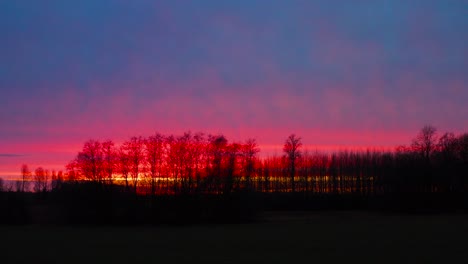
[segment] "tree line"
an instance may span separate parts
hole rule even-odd
[[[253,138],[242,142],[229,142],[225,136],[186,132],[180,136],[156,134],[146,137],[133,137],[119,145],[111,141],[88,140],[73,160],[66,165],[66,170],[57,172],[38,167],[32,172],[26,164],[21,167],[21,178],[14,185],[6,186],[0,179],[0,223],[16,224],[21,223],[94,224],[134,224],[236,222],[256,220],[257,213],[267,210],[392,210],[414,212],[468,210],[468,133],[457,135],[450,133],[438,134],[434,127],[425,125],[408,145],[400,146],[391,151],[380,150],[324,152],[304,149],[301,138],[293,133],[284,140],[283,154],[266,157],[259,157],[260,148]]]
[[[160,195],[199,194],[203,193],[218,194],[226,194],[243,191],[272,193],[293,192],[320,194],[352,194],[367,195],[408,192],[466,192],[468,181],[468,134],[455,135],[449,132],[439,136],[433,126],[424,126],[409,146],[398,146],[394,151],[385,151],[373,150],[361,151],[345,150],[331,153],[303,150],[301,138],[292,133],[284,142],[283,151],[284,155],[259,158],[260,149],[254,138],[242,142],[229,142],[224,135],[209,135],[187,132],[180,136],[156,134],[148,137],[133,137],[119,145],[110,140],[103,141],[91,140],[85,142],[82,149],[73,160],[67,164],[65,173],[45,170],[41,166],[32,173],[26,164],[21,167],[21,181],[17,182],[16,190],[24,191],[29,190],[28,184],[33,183],[33,192],[43,192],[59,188],[65,182],[93,182],[100,186],[122,185],[124,191],[153,196]]]

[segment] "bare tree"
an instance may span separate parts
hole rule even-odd
[[[37,169],[36,167],[34,178],[35,185],[34,186],[34,191],[37,192],[45,192],[47,191],[47,187],[48,175],[49,174],[47,170],[43,169],[42,167],[38,167]]]
[[[128,178],[130,170],[129,163],[129,155],[125,145],[121,145],[118,151],[118,170],[123,179],[124,179],[125,185],[126,190],[130,189],[129,188]]]
[[[211,161],[210,180],[215,185],[211,187],[215,188],[217,193],[220,189],[220,186],[222,173],[222,169],[223,159],[225,155],[228,142],[224,135],[216,135],[218,136],[209,135],[208,138],[209,144],[208,149],[209,147],[209,153]]]
[[[143,171],[142,164],[143,166],[144,152],[144,141],[142,137],[133,137],[128,141],[124,142],[124,147],[127,151],[129,162],[130,175],[132,180],[133,187],[135,192],[137,191],[137,186],[139,178],[139,174]]]
[[[116,151],[114,143],[112,140],[105,140],[101,145],[102,149],[103,161],[102,167],[103,166],[104,181],[108,184],[112,184],[116,165]]]
[[[254,168],[255,163],[255,159],[257,154],[260,150],[257,143],[255,139],[249,139],[242,145],[241,152],[242,150],[242,155],[244,159],[246,183],[248,187],[250,187],[252,174],[253,174],[255,167]]]
[[[177,156],[177,166],[180,172],[179,173],[181,180],[182,191],[185,193],[189,193],[192,186],[193,180],[192,175],[193,171],[192,156],[191,152],[192,150],[192,133],[189,131],[178,137],[177,137],[176,141],[177,151],[176,150]]]
[[[102,177],[103,173],[102,166],[103,157],[102,153],[101,144],[99,141],[93,140],[88,140],[84,145],[82,151],[78,153],[76,160],[76,166],[81,173],[86,179],[101,183],[102,183]]]
[[[437,131],[435,127],[429,125],[425,125],[421,130],[412,143],[412,147],[414,150],[422,155],[426,161],[429,161],[431,155],[434,151],[436,149],[437,143],[437,135],[436,133]]]
[[[77,167],[77,163],[76,159],[75,159],[71,161],[65,166],[66,168],[66,175],[65,180],[68,182],[75,182],[79,177]]]
[[[156,189],[156,181],[160,179],[162,172],[161,172],[164,155],[164,136],[158,133],[154,134],[156,135],[151,136],[145,140],[145,159],[147,164],[150,181],[151,195],[155,195]]]
[[[434,152],[436,151],[438,140],[435,127],[429,125],[425,125],[421,130],[416,137],[412,142],[412,149],[421,157],[423,164],[419,164],[419,169],[415,170],[414,177],[416,177],[413,184],[414,186],[418,186],[422,191],[426,192],[430,192],[434,191],[435,187],[434,183],[436,177],[433,168],[432,170],[433,165],[431,161]],[[417,164],[414,165],[418,166]]]
[[[197,192],[199,192],[201,187],[201,180],[203,168],[203,164],[205,163],[207,154],[206,152],[207,146],[204,135],[203,133],[199,132],[200,133],[196,133],[193,137],[193,144],[191,154],[192,152],[192,159],[195,177],[196,179],[196,188]]]
[[[28,188],[29,182],[31,179],[32,174],[27,164],[23,164],[21,167],[22,182],[21,191],[24,192],[26,188],[27,190]]]
[[[236,173],[236,165],[238,162],[238,158],[241,154],[241,145],[238,143],[234,142],[226,146],[225,153],[226,153],[227,161],[224,178],[224,183],[223,194],[227,194],[231,193],[232,189],[233,189],[234,177]]]
[[[168,148],[167,155],[167,162],[168,176],[172,178],[173,190],[174,194],[178,191],[179,179],[179,175],[181,172],[180,167],[181,167],[179,163],[180,159],[179,156],[181,155],[180,150],[179,143],[174,135],[169,135],[166,139],[166,143],[167,143],[166,147]]]
[[[291,134],[286,140],[283,147],[283,150],[286,154],[288,160],[289,174],[291,182],[292,193],[293,192],[295,192],[295,178],[294,180],[296,169],[296,161],[300,156],[300,152],[299,148],[302,146],[301,139],[300,137],[296,137],[296,135],[295,134]]]

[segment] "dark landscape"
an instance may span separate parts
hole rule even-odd
[[[406,0],[310,0],[20,0],[0,0],[0,263],[434,263],[468,263],[468,15],[468,1]]]
[[[125,263],[129,261],[139,263],[151,261],[178,262],[200,261],[238,263],[305,261],[336,262],[357,259],[364,263],[431,263],[468,261],[468,255],[465,249],[468,244],[468,201],[466,177],[468,170],[466,155],[468,148],[467,134],[456,137],[448,133],[436,140],[434,127],[425,126],[408,147],[403,146],[392,152],[370,151],[308,154],[301,151],[301,138],[291,134],[284,142],[284,157],[259,158],[255,140],[249,140],[244,144],[230,143],[222,136],[208,136],[207,141],[199,132],[194,138],[190,132],[178,137],[157,135],[146,139],[133,137],[118,148],[111,142],[88,141],[64,173],[49,172],[39,167],[32,175],[27,165],[22,166],[23,179],[1,190],[1,216],[3,225],[0,229],[8,250],[4,258],[12,262],[60,263],[65,258],[68,263],[81,263],[85,261]],[[25,254],[21,254],[24,244],[35,245]],[[126,172],[132,177],[122,177]]]
[[[257,223],[241,224],[178,226],[98,227],[16,226],[0,226],[3,243],[2,259],[8,263],[130,263],[191,263],[195,262],[216,263],[288,263],[293,262],[304,263],[338,263],[357,259],[361,263],[464,263],[468,261],[467,245],[468,219],[466,214],[443,214],[421,215],[369,213],[353,211],[331,211],[329,212],[277,212],[264,215]],[[25,254],[25,245],[31,245]]]

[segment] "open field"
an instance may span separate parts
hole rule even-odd
[[[172,263],[194,262],[202,263],[341,263],[353,260],[363,263],[468,263],[468,214],[438,215],[412,215],[374,214],[353,212],[264,213],[261,222],[253,224],[168,227],[80,227],[0,226],[2,263]]]

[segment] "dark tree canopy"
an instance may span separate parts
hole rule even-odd
[[[23,185],[32,182],[34,192],[42,199],[54,199],[55,205],[62,203],[63,197],[65,209],[74,204],[80,206],[81,213],[106,212],[114,216],[123,214],[134,222],[134,210],[149,210],[141,213],[140,218],[151,216],[148,221],[153,221],[155,216],[184,214],[184,219],[189,219],[189,212],[202,218],[209,214],[216,215],[226,208],[234,212],[252,212],[256,208],[282,209],[295,208],[383,208],[388,209],[404,207],[414,210],[427,207],[450,208],[465,208],[468,188],[468,134],[443,133],[439,138],[434,127],[426,125],[416,136],[409,146],[399,146],[394,151],[372,150],[361,151],[347,150],[332,152],[311,151],[303,150],[301,137],[292,134],[286,138],[283,147],[284,155],[259,157],[260,148],[254,138],[241,142],[230,141],[223,135],[209,135],[187,132],[180,135],[164,135],[156,133],[147,137],[132,137],[118,145],[111,141],[87,140],[75,159],[67,164],[65,173],[52,171],[39,167],[34,170],[34,177],[28,178],[31,173],[27,165],[21,166],[22,179],[2,188],[3,192],[11,192],[15,187],[19,194],[26,195]],[[128,204],[128,213],[121,212],[120,203]],[[72,219],[80,216],[73,214]]]

